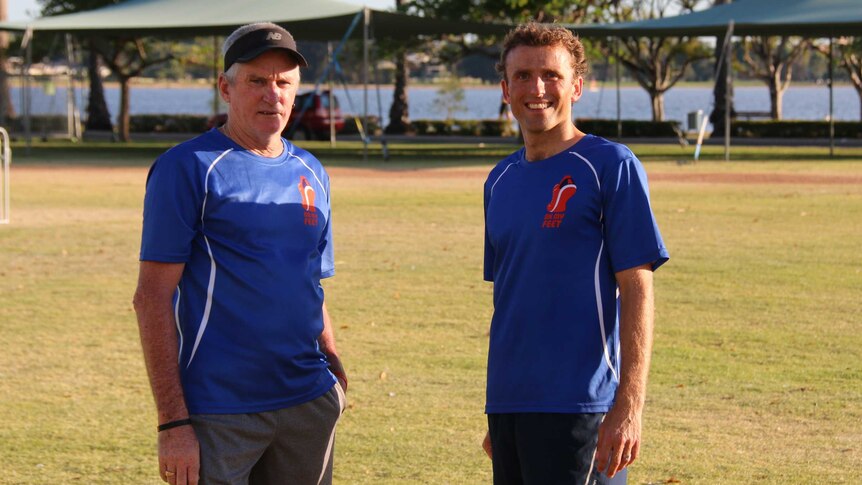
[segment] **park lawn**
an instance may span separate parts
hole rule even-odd
[[[862,322],[862,255],[857,249],[862,236],[862,157],[855,161],[790,161],[680,164],[648,161],[654,209],[673,259],[656,273],[657,329],[641,459],[631,470],[629,483],[852,483],[862,465]],[[486,424],[483,412],[488,323],[491,313],[491,285],[482,281],[482,182],[491,165],[471,159],[438,164],[430,159],[359,168],[354,160],[340,159],[331,166],[337,275],[324,283],[340,349],[350,377],[349,407],[338,430],[335,477],[337,483],[490,483],[490,463],[479,448]],[[150,154],[126,154],[120,167],[110,167],[110,160],[84,152],[53,165],[27,158],[12,171],[12,224],[0,227],[0,467],[0,483],[156,483],[155,414],[141,357],[131,299],[135,284],[143,186]],[[811,175],[811,180],[790,179],[777,183],[746,179],[746,174]]]

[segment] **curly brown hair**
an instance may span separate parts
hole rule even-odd
[[[589,69],[583,45],[577,36],[563,26],[551,24],[545,24],[534,22],[529,22],[518,26],[508,33],[503,42],[503,50],[499,61],[495,66],[497,71],[504,80],[506,76],[506,59],[509,53],[515,48],[521,46],[539,47],[560,45],[570,52],[572,56],[572,65],[576,77],[585,77]]]

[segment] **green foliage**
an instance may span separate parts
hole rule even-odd
[[[208,117],[201,115],[175,115],[152,114],[148,115],[132,115],[130,118],[130,129],[133,132],[146,133],[202,133],[208,129],[207,124]]]
[[[456,113],[466,111],[465,98],[465,92],[458,77],[454,74],[450,74],[444,78],[437,92],[438,96],[435,101],[435,104],[446,112],[446,119],[451,121]]]
[[[42,15],[47,16],[51,16],[78,12],[90,10],[114,4],[118,4],[122,0],[37,0],[42,7]]]
[[[475,1],[453,0],[413,0],[408,7],[408,12],[420,14],[430,17],[485,22],[498,22],[502,20],[515,23],[533,20],[544,22],[575,23],[599,20],[606,17],[615,0],[554,0],[541,2],[532,0],[483,0]]]
[[[646,90],[652,101],[652,120],[661,122],[664,118],[663,94],[683,78],[688,68],[693,62],[710,57],[713,52],[697,39],[684,37],[666,37],[656,38],[621,38],[623,48],[620,53],[620,61],[642,88]],[[634,21],[661,18],[668,14],[672,5],[668,2],[656,2],[652,0],[635,0],[614,11],[618,21]],[[700,0],[685,0],[678,6],[685,12],[693,11]]]
[[[450,135],[473,136],[502,136],[511,134],[508,132],[509,122],[506,120],[489,119],[485,120],[466,120],[462,119],[440,120],[426,120],[421,119],[410,122],[414,130],[417,135]]]
[[[65,115],[31,115],[30,120],[30,129],[33,136],[40,137],[48,134],[61,133],[66,133],[68,129],[68,117]],[[24,117],[20,116],[7,118],[4,126],[8,131],[12,138],[23,137],[25,132]]]
[[[346,135],[355,135],[360,133],[359,126],[360,124],[364,123],[364,117],[359,116],[345,118],[345,124],[341,134]],[[380,118],[375,115],[368,115],[368,126],[366,127],[366,132],[372,135],[379,134],[382,130],[380,124]]]
[[[676,121],[663,121],[659,122],[640,120],[621,120],[622,126],[622,136],[628,138],[648,137],[651,138],[677,138],[681,132],[680,122]],[[618,131],[617,120],[601,119],[578,118],[575,122],[576,126],[582,131],[601,136],[611,138],[617,137]]]
[[[733,137],[750,138],[829,138],[829,121],[751,121],[733,120],[731,124]],[[862,139],[862,122],[836,121],[834,127],[835,138]]]

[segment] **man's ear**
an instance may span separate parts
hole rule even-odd
[[[579,100],[582,95],[583,91],[584,79],[579,76],[573,82],[573,88],[574,86],[571,103],[575,103]]]
[[[224,73],[220,73],[218,80],[218,90],[221,97],[224,102],[230,103],[230,96],[228,88],[229,87],[229,83]]]
[[[511,104],[509,96],[507,81],[504,79],[502,80],[501,81],[501,87],[503,100],[508,104]]]

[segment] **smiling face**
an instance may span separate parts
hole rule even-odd
[[[501,84],[504,98],[511,106],[512,113],[519,123],[525,138],[539,138],[568,139],[576,132],[572,119],[572,104],[578,100],[582,93],[583,79],[575,74],[572,54],[561,45],[541,46],[522,46],[514,47],[507,55],[504,79]]]
[[[244,147],[256,150],[281,150],[280,135],[288,121],[300,81],[299,67],[295,59],[284,51],[275,49],[263,53],[249,62],[235,64],[237,70],[230,80],[224,73],[219,79],[219,89],[222,97],[229,105],[227,129],[228,136]]]

